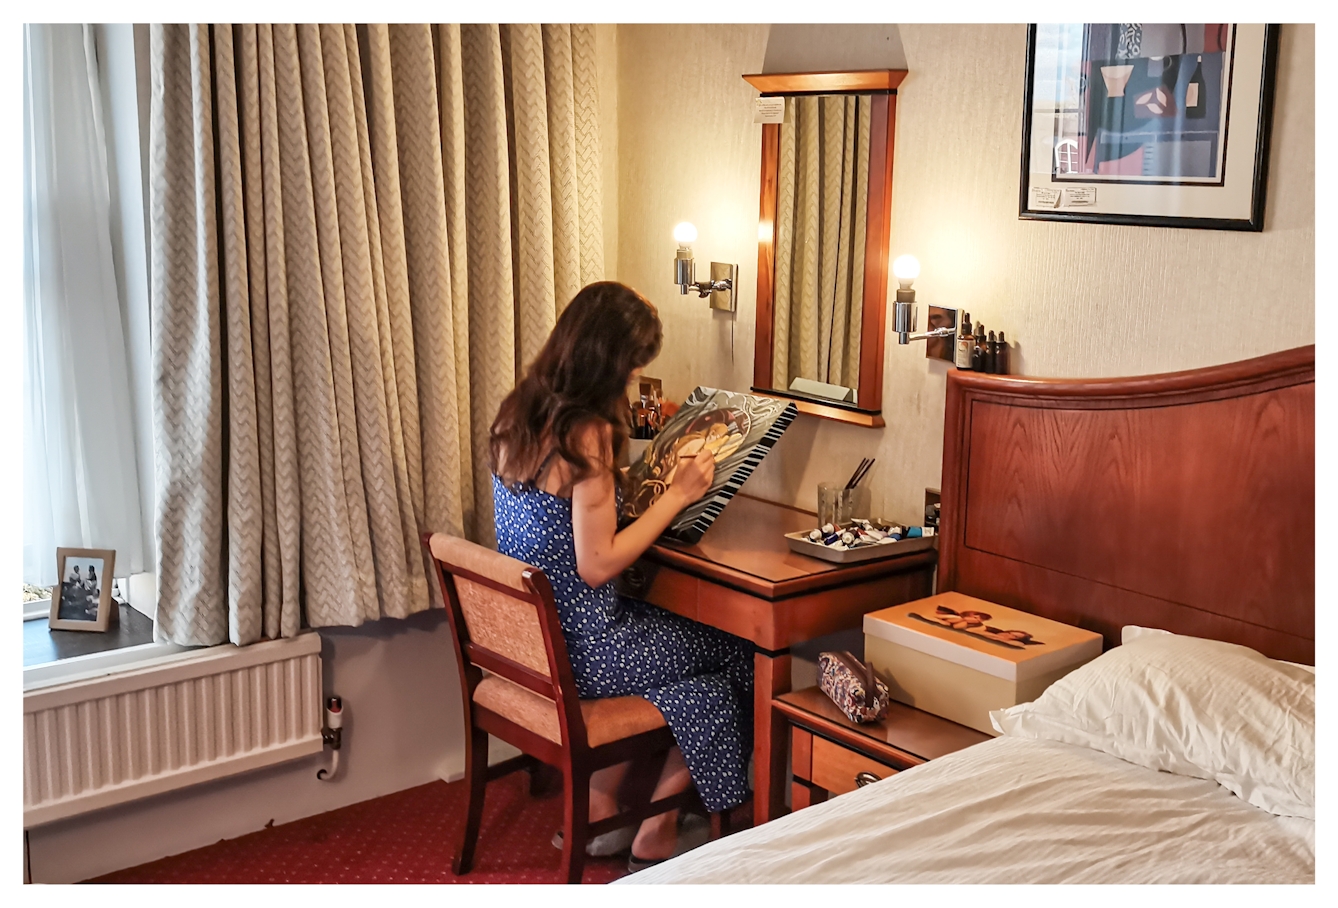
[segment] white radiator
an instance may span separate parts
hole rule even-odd
[[[30,827],[154,794],[319,752],[322,748],[322,684],[319,634],[313,633],[241,647],[227,645],[170,656],[154,664],[24,692],[24,827]]]

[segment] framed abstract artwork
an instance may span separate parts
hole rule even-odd
[[[1265,194],[1279,27],[1275,25],[1226,24],[1123,24],[1032,24],[1028,33],[1019,213],[1021,218],[1152,226],[1262,231],[1264,222]]]

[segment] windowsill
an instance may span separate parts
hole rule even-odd
[[[207,647],[187,647],[174,644],[152,642],[27,666],[23,670],[23,689],[25,694],[35,690],[101,677],[127,671],[148,668],[193,657],[196,652],[207,650]]]
[[[46,624],[50,611],[50,601],[24,603],[24,653],[23,686],[25,693],[36,690],[178,660],[204,648],[152,642],[152,620],[129,606],[121,606],[119,625],[105,632],[50,630]]]
[[[42,615],[30,619],[26,605],[23,630],[24,652],[24,668],[63,661],[68,659],[142,646],[153,642],[153,622],[127,605],[119,605],[119,622],[104,632],[60,630],[49,629],[43,619],[49,617],[49,600]]]

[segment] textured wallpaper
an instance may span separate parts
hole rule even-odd
[[[898,93],[892,256],[910,252],[922,261],[919,301],[961,307],[1014,342],[1013,371],[1036,376],[1108,376],[1163,372],[1227,362],[1314,342],[1314,27],[1283,26],[1265,230],[1263,234],[1020,221],[1017,216],[1025,26],[901,25],[900,34],[910,74]],[[745,390],[751,384],[761,126],[752,124],[752,89],[739,77],[763,68],[769,27],[620,25],[617,30],[618,278],[647,293],[661,309],[666,331],[664,353],[647,371],[664,379],[667,393],[680,399],[697,383]],[[922,343],[901,347],[890,337],[885,363],[884,430],[862,429],[800,416],[748,484],[748,493],[813,508],[817,481],[846,477],[863,455],[879,458],[871,480],[875,505],[891,518],[913,520],[920,513],[924,488],[939,486],[946,363],[925,359]],[[682,219],[696,223],[699,277],[712,259],[741,264],[740,297],[731,361],[730,319],[677,292],[671,281],[672,226]],[[847,68],[836,50],[827,67]]]

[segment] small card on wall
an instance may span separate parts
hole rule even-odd
[[[1061,190],[1057,188],[1053,188],[1038,186],[1033,186],[1031,190],[1032,196],[1031,208],[1054,208],[1058,206],[1061,195]]]
[[[1064,207],[1090,207],[1096,205],[1096,187],[1075,187],[1064,189]]]
[[[761,124],[780,124],[784,122],[785,110],[785,97],[757,97],[755,101],[755,115],[754,122]]]

